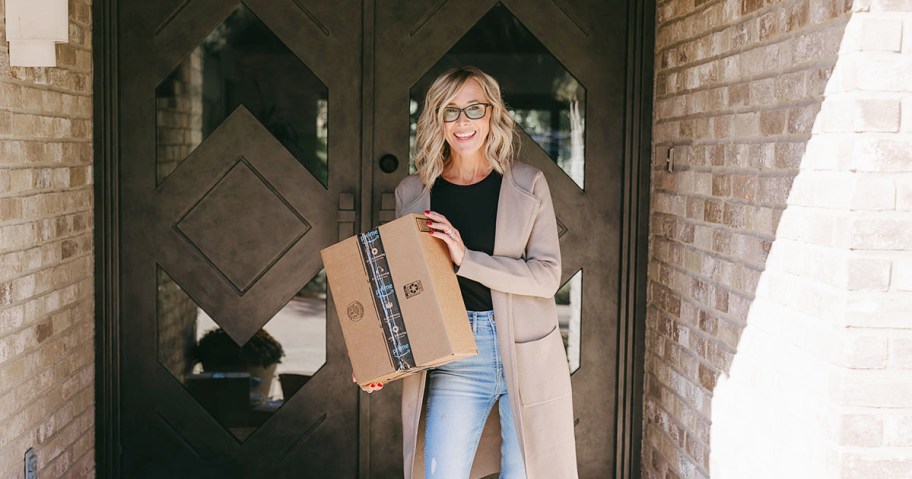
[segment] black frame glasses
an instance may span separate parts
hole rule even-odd
[[[473,120],[484,118],[488,107],[492,107],[492,104],[488,103],[473,103],[463,108],[459,108],[450,106],[443,108],[443,121],[448,123],[457,121],[460,115],[464,113],[467,118]],[[484,106],[479,116],[471,116],[478,113],[469,113],[469,109],[478,106]],[[455,111],[456,115],[451,119],[447,119],[448,115]]]

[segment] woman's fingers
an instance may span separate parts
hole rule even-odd
[[[449,222],[444,216],[432,211],[425,210],[425,214],[430,218],[439,221],[428,221],[427,225],[431,228],[429,234],[444,241],[449,250],[452,261],[458,266],[461,265],[462,259],[465,253],[466,247],[463,242],[460,234]],[[452,235],[446,234],[452,231]]]
[[[449,236],[449,232],[454,236],[459,236],[459,233],[445,216],[436,212],[425,209],[425,213],[431,221],[428,221],[427,224],[430,228],[435,229]]]
[[[427,216],[436,223],[442,224],[448,227],[452,228],[452,225],[448,219],[443,215],[439,213],[429,210],[425,210],[425,215]]]
[[[379,382],[373,382],[366,385],[360,386],[362,390],[368,393],[371,393],[378,390],[382,389],[383,384]],[[352,374],[352,381],[357,384],[357,381],[354,374]]]
[[[383,388],[383,384],[378,382],[374,382],[376,383],[369,383],[368,385],[362,386],[361,387],[362,390],[368,393],[373,393],[371,392],[377,391]]]
[[[448,224],[428,221],[427,226],[438,231],[448,235],[448,233],[452,232],[454,236],[458,236],[459,232],[455,228]]]

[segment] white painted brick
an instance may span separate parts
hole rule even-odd
[[[835,99],[827,99],[821,104],[821,108],[813,127],[812,133],[840,133],[849,132],[854,130],[854,107],[853,102],[849,99],[836,97]]]
[[[866,0],[860,4],[864,10],[869,10],[872,12],[912,12],[912,4],[907,0]]]
[[[899,259],[894,261],[892,266],[891,289],[898,291],[912,291],[912,259]]]
[[[887,479],[912,477],[912,459],[900,452],[877,454],[872,454],[861,452],[846,452],[841,454],[841,465],[843,473],[842,477],[847,479],[862,478],[882,478]]]
[[[865,131],[878,132],[895,132],[899,130],[900,116],[900,103],[898,99],[860,99],[854,101],[854,110],[853,123],[854,131],[861,132]]]
[[[797,240],[818,245],[833,245],[837,222],[837,216],[830,212],[816,208],[808,208],[797,206],[791,206],[786,209],[780,220],[777,232],[777,237]],[[840,233],[843,226],[840,219]]]
[[[812,207],[840,208],[845,207],[850,203],[851,195],[846,193],[852,191],[854,186],[854,175],[845,172],[823,171],[804,171],[794,179],[789,197],[789,204],[793,204]]]
[[[902,40],[902,53],[907,54],[912,53],[912,16],[907,16],[904,20]]]
[[[890,288],[891,270],[892,264],[890,260],[881,258],[849,257],[846,261],[845,274],[845,286],[848,290],[853,291],[865,290],[870,291],[886,291]]]
[[[907,338],[894,338],[890,340],[889,365],[890,368],[905,369],[912,369],[912,338],[905,337]]]
[[[909,91],[910,86],[908,80],[912,75],[912,57],[905,55],[892,55],[891,58],[863,58],[858,61],[858,67],[855,73],[855,82],[853,86],[859,90],[893,92],[900,92]]]
[[[871,175],[860,173],[855,175],[850,202],[849,209],[854,210],[865,210],[869,211],[886,210],[893,210],[896,206],[896,189],[894,179],[889,175]]]
[[[842,223],[841,227],[838,231],[840,238],[839,243],[849,248],[863,250],[912,250],[912,218],[907,215],[867,213],[869,214],[856,217]]]
[[[857,369],[882,369],[886,367],[889,353],[889,342],[888,338],[875,336],[852,336],[845,338],[845,365],[850,368]]]
[[[876,17],[871,17],[862,14],[861,45],[864,50],[875,51],[892,51],[897,52],[901,50],[902,30],[902,18]]]
[[[868,447],[880,446],[883,441],[883,422],[880,417],[868,415],[846,415],[841,417],[840,445],[845,446]]]
[[[855,160],[854,152],[856,140],[851,136],[839,134],[815,134],[807,143],[806,151],[800,169],[805,170],[821,169],[821,170],[844,169],[850,168]]]
[[[904,292],[855,292],[848,295],[846,302],[845,316],[846,324],[853,327],[884,328],[912,328],[912,316],[908,315],[912,308],[912,293]]]
[[[884,446],[890,446],[908,447],[912,445],[912,415],[894,415],[890,414],[883,417],[884,435]]]
[[[850,370],[845,373],[841,386],[841,396],[846,406],[881,407],[890,408],[912,408],[912,381],[908,381],[908,372],[886,374],[882,371],[866,370]]]
[[[901,116],[900,131],[905,133],[912,132],[912,95],[907,95],[901,99],[901,103],[900,108]]]

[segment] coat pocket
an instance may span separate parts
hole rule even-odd
[[[571,390],[568,362],[561,337],[559,328],[555,326],[550,333],[539,339],[515,344],[520,396],[521,402],[524,406],[531,406],[548,402],[569,395]]]

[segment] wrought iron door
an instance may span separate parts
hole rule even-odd
[[[375,77],[373,145],[375,156],[388,155],[407,159],[413,146],[415,124],[428,86],[447,67],[468,64],[478,66],[499,80],[505,101],[521,129],[522,143],[518,159],[545,171],[554,202],[561,244],[563,277],[557,300],[573,386],[580,477],[601,478],[614,476],[617,467],[618,423],[616,419],[621,379],[619,323],[623,313],[619,304],[624,185],[626,92],[627,6],[624,2],[588,2],[507,0],[470,0],[431,2],[378,1],[376,6]],[[398,442],[380,443],[378,438],[396,428],[401,390],[371,397],[371,466],[385,477],[401,476],[401,463],[387,459],[397,458]],[[405,172],[385,174],[380,163],[374,170],[374,201],[382,205]],[[375,219],[383,221],[390,214],[381,208]]]
[[[637,49],[649,48],[649,13],[634,1],[497,0],[161,0],[152,2],[97,0],[96,52],[98,157],[99,333],[99,426],[100,474],[126,478],[402,477],[400,389],[396,382],[373,396],[359,392],[350,379],[350,367],[322,267],[319,249],[394,218],[394,187],[410,172],[415,123],[427,86],[445,67],[473,63],[496,77],[522,133],[521,160],[546,173],[558,218],[564,271],[558,301],[572,379],[581,478],[636,475],[638,404],[636,308],[642,309],[642,230],[644,170],[640,166],[650,93],[639,83],[649,64]]]
[[[123,274],[121,408],[123,477],[356,477],[358,469],[358,392],[351,383],[347,356],[326,290],[319,250],[355,232],[359,213],[361,28],[359,2],[304,2],[296,0],[121,2],[120,6],[122,245]],[[272,370],[256,373],[271,358],[282,361]]]

